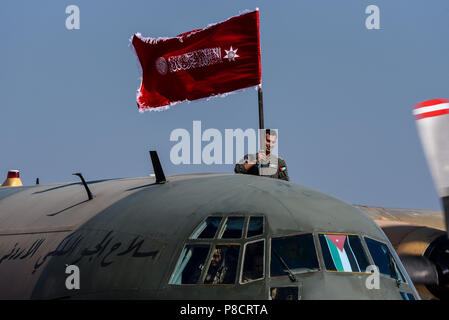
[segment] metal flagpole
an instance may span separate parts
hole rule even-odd
[[[258,99],[259,119],[259,146],[262,147],[264,153],[266,152],[265,139],[265,132],[263,132],[264,126],[263,102],[263,98],[262,83],[260,82],[258,86]],[[260,39],[259,41],[259,65],[260,63]],[[258,172],[260,176],[260,163],[258,163]],[[257,11],[259,11],[259,8],[256,8]],[[261,77],[260,80],[261,81]]]
[[[260,83],[258,86],[258,97],[259,115],[259,129],[264,129],[264,124],[263,105],[263,95],[262,86]]]
[[[258,89],[258,96],[259,116],[259,146],[262,148],[263,152],[266,152],[265,147],[265,138],[264,125],[263,104],[263,95],[262,86],[263,85],[259,84]],[[258,165],[258,173],[260,176],[260,162]]]

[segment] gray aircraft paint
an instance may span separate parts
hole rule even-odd
[[[353,233],[379,240],[387,244],[394,251],[381,229],[360,210],[335,198],[302,186],[280,180],[244,175],[183,175],[168,177],[169,183],[156,185],[153,177],[110,180],[89,184],[95,199],[88,201],[83,187],[79,184],[14,188],[15,193],[11,193],[11,188],[0,188],[0,276],[0,298],[16,299],[89,298],[200,299],[267,299],[270,286],[299,286],[301,299],[401,299],[399,291],[417,294],[400,262],[399,267],[408,280],[398,288],[395,280],[381,276],[381,290],[369,290],[364,286],[367,274],[332,272],[325,271],[318,243],[316,243],[320,265],[320,271],[296,275],[299,281],[294,283],[286,277],[269,278],[269,260],[265,264],[265,279],[249,283],[223,286],[199,285],[169,285],[168,282],[186,240],[200,222],[210,215],[237,215],[241,216],[262,215],[266,216],[265,241],[265,257],[269,257],[271,237],[303,233],[332,232]],[[67,290],[65,286],[65,266],[75,264],[81,269],[81,290]],[[243,246],[248,240],[241,239],[232,241],[214,240],[205,243],[241,243],[240,266]]]

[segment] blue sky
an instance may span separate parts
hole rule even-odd
[[[54,1],[7,1],[2,1],[0,16],[1,43],[0,48],[0,179],[4,179],[8,169],[20,169],[23,183],[32,185],[37,177],[45,184],[75,180],[72,172],[82,172],[88,180],[143,176],[153,171],[147,150],[157,148],[167,175],[194,172],[233,172],[233,165],[173,165],[168,158],[174,143],[169,141],[170,132],[178,127],[192,131],[192,120],[202,120],[203,129],[210,128],[258,128],[257,92],[251,89],[223,98],[179,104],[164,112],[138,113],[135,99],[140,77],[137,59],[129,45],[129,37],[138,32],[145,36],[172,36],[226,19],[246,9],[260,8],[262,73],[266,127],[279,128],[279,152],[286,161],[292,181],[328,193],[351,203],[391,207],[439,209],[439,201],[420,144],[411,110],[415,103],[432,98],[449,98],[449,18],[449,2],[444,0],[420,1],[392,0],[292,1]],[[376,4],[380,10],[380,30],[366,30],[365,7]],[[65,7],[74,4],[80,8],[80,30],[67,30]]]

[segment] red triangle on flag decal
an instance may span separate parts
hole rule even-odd
[[[339,249],[339,251],[343,252],[345,242],[347,235],[331,235],[327,234],[328,239]]]

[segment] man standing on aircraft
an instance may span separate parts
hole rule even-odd
[[[274,147],[277,140],[277,134],[275,130],[266,129],[265,150],[261,150],[258,154],[247,154],[235,167],[235,173],[257,175],[269,177],[289,181],[289,178],[285,161],[281,158],[277,157],[270,152]]]

